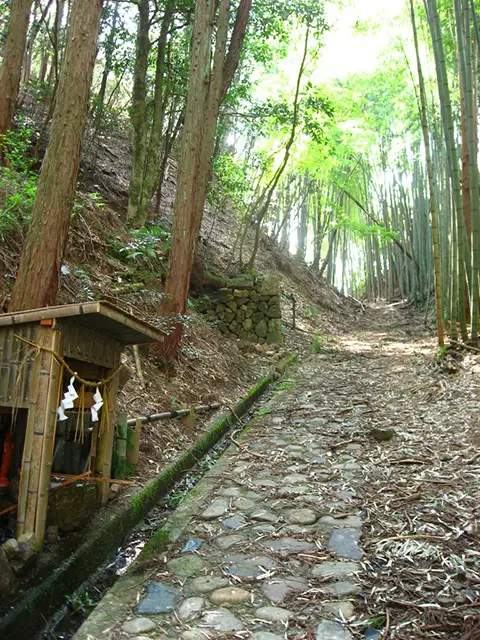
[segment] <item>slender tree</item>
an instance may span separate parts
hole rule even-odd
[[[3,59],[0,71],[0,137],[11,129],[15,113],[21,77],[22,67],[26,45],[26,39],[31,8],[33,0],[12,0],[11,5],[7,36],[3,52]],[[1,137],[0,139],[0,153],[1,151]]]
[[[415,13],[413,0],[410,0],[410,10],[416,57],[419,84],[420,106],[419,104],[427,167],[430,198],[430,210],[433,242],[434,262],[434,273],[436,308],[437,336],[439,345],[443,347],[444,341],[443,312],[443,297],[441,275],[441,266],[439,240],[438,219],[434,179],[434,169],[432,159],[429,134],[426,91],[420,56]]]
[[[60,270],[66,249],[75,189],[79,166],[82,142],[88,109],[88,101],[94,66],[102,6],[102,0],[73,0],[65,57],[60,76],[59,86],[48,148],[39,182],[25,247],[23,251],[17,279],[12,294],[10,310],[14,311],[51,305],[55,302],[58,286]]]
[[[162,346],[163,353],[169,361],[174,357],[182,334],[181,316],[185,313],[194,254],[203,214],[203,210],[210,176],[216,129],[220,106],[226,95],[238,66],[251,8],[252,0],[240,0],[227,52],[231,5],[230,0],[197,0],[193,28],[188,95],[174,209],[171,249],[163,310],[164,314],[174,318],[175,328]],[[214,34],[215,49],[212,56],[212,46]]]

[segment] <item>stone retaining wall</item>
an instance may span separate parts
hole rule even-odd
[[[236,285],[229,286],[221,289],[212,296],[203,298],[200,304],[200,311],[206,315],[207,320],[215,322],[222,333],[231,334],[241,339],[254,343],[283,344],[282,323],[280,301],[279,278],[272,277],[260,277],[246,281],[240,288]]]

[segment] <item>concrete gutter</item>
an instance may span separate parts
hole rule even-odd
[[[229,410],[223,414],[202,437],[175,461],[133,495],[127,504],[123,505],[119,511],[107,518],[90,534],[82,545],[40,585],[30,590],[22,601],[17,604],[14,609],[0,620],[0,639],[5,640],[19,640],[33,637],[44,627],[45,623],[65,602],[65,595],[74,592],[122,543],[125,537],[172,488],[177,482],[201,460],[227,433],[236,420],[235,415]],[[235,406],[236,417],[242,417],[273,383],[297,358],[293,355],[277,365],[273,373],[264,378],[243,397]]]

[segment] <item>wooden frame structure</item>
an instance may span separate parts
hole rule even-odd
[[[115,411],[122,352],[126,345],[161,342],[164,335],[159,329],[128,314],[107,302],[93,302],[82,304],[72,304],[0,315],[0,411],[12,411],[12,430],[15,424],[15,416],[19,409],[26,410],[24,431],[16,436],[16,446],[22,448],[17,511],[17,537],[24,533],[34,532],[41,549],[47,522],[48,498],[59,404],[72,371],[79,375],[79,379],[101,380],[105,391],[107,419],[103,420],[103,431],[99,422],[94,423],[89,461],[92,474],[106,478],[110,477],[114,439]],[[107,502],[109,489],[108,483],[98,482],[99,502]]]

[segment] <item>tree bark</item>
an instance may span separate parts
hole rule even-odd
[[[226,55],[230,10],[230,0],[220,0],[215,37],[215,48],[212,67],[212,42],[217,4],[217,0],[197,0],[193,27],[190,71],[186,111],[173,220],[172,244],[165,290],[166,295],[162,310],[165,314],[174,319],[174,329],[161,346],[164,355],[169,360],[174,358],[183,331],[182,317],[185,313],[191,272],[197,239],[202,219],[211,165],[219,109],[238,65],[252,0],[241,0],[238,8],[227,57]]]
[[[111,28],[105,42],[105,62],[100,87],[97,96],[96,103],[95,120],[94,129],[97,130],[99,128],[105,108],[105,100],[107,84],[109,76],[113,68],[113,55],[115,48],[115,43],[117,32],[117,25],[119,12],[117,2],[114,5]]]
[[[12,0],[7,35],[3,53],[3,59],[0,71],[0,135],[7,133],[12,127],[20,84],[22,67],[26,45],[26,39],[31,8],[33,0]]]
[[[163,98],[163,94],[167,38],[174,14],[173,2],[170,0],[166,6],[157,47],[157,54],[153,109],[153,116],[149,141],[145,159],[145,164],[141,190],[141,196],[135,222],[139,225],[145,224],[148,214],[160,165],[161,138],[164,121],[165,106]]]
[[[134,72],[134,78],[132,96],[132,122],[134,134],[132,169],[129,191],[129,198],[127,214],[127,218],[131,223],[136,224],[136,218],[140,207],[147,149],[147,120],[146,97],[147,92],[146,85],[146,79],[150,47],[149,32],[149,0],[139,0],[138,6],[139,10],[139,18],[137,34],[136,54]]]
[[[48,306],[54,304],[58,288],[60,268],[62,264],[68,240],[68,235],[88,106],[89,93],[92,79],[102,6],[102,0],[73,0],[65,57],[61,72],[57,100],[52,125],[50,139],[40,178],[25,247],[23,251],[17,279],[13,290],[9,311]]]

